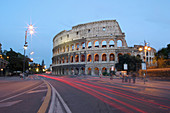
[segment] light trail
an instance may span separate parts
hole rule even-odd
[[[107,99],[106,98],[108,98],[114,101],[124,105],[132,109],[142,113],[144,113],[146,112],[138,108],[124,102],[109,96],[93,89],[90,88],[96,88],[101,90],[107,93],[112,94],[125,98],[129,100],[136,101],[136,102],[144,104],[143,102],[147,102],[145,103],[153,107],[156,107],[149,104],[148,103],[166,108],[170,108],[169,106],[163,105],[150,101],[146,100],[123,93],[106,88],[90,84],[86,83],[83,80],[83,82],[72,79],[68,79],[68,77],[65,81],[62,77],[62,79],[54,77],[52,77],[44,75],[39,75],[37,76],[42,76],[48,78],[54,79],[58,81],[63,82],[82,91],[83,91],[93,96],[110,105],[117,108],[117,109],[121,109],[119,110],[123,111],[121,110],[126,108],[122,108],[122,106],[120,106],[113,102]],[[103,85],[109,87],[109,85],[106,85],[102,84],[103,87]],[[132,111],[128,111],[126,110],[126,112],[130,112]],[[90,87],[85,87],[88,86]],[[104,96],[105,98],[103,98]],[[84,86],[85,85],[87,86]]]

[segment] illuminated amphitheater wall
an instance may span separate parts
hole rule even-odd
[[[82,24],[75,26],[73,26],[71,30],[68,31],[64,30],[57,34],[53,39],[53,48],[52,69],[53,75],[99,75],[104,72],[110,73],[111,69],[111,67],[115,65],[118,61],[118,56],[123,54],[136,55],[134,56],[140,55],[138,50],[138,47],[128,47],[125,38],[125,33],[122,32],[118,23],[116,20],[103,20],[105,21],[89,22],[91,23]],[[142,56],[139,57],[143,58]]]

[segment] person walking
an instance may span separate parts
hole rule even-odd
[[[136,81],[136,76],[134,72],[132,76],[133,82],[134,84]]]

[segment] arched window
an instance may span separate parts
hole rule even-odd
[[[110,56],[110,61],[114,61],[115,59],[115,57],[113,53],[111,53]]]
[[[61,59],[59,59],[59,64],[61,64]]]
[[[104,39],[104,41],[102,41],[102,48],[103,48],[107,47],[107,43]]]
[[[114,47],[114,42],[115,41],[111,40],[109,42],[109,47]]]
[[[64,59],[65,60],[63,56],[62,58],[62,63],[64,63]]]
[[[119,61],[119,57],[123,55],[122,53],[118,53],[118,59]]]
[[[99,56],[100,55],[96,54],[94,56],[94,61],[99,61]]]
[[[66,63],[68,63],[68,56],[66,56]]]
[[[63,52],[65,52],[65,45],[63,48]]]
[[[81,45],[82,49],[85,49],[85,42],[82,42]]]
[[[59,47],[58,49],[58,55],[59,53]]]
[[[92,48],[92,43],[90,42],[88,42],[88,48]]]
[[[95,41],[94,43],[94,47],[99,48],[99,41]]]
[[[117,47],[122,47],[122,42],[123,41],[119,40],[117,42]]]
[[[141,57],[138,53],[137,58],[141,58]]]
[[[79,50],[79,43],[77,43],[76,46],[76,50]]]
[[[75,58],[75,62],[79,62],[79,55],[76,55]]]
[[[99,68],[97,67],[95,67],[94,72],[95,75],[99,75]]]
[[[79,73],[79,69],[77,68],[75,68],[75,75],[78,75]]]
[[[107,68],[103,67],[102,69],[102,73],[103,73],[107,72]]]
[[[107,61],[107,57],[105,53],[103,54],[102,55],[102,61]]]
[[[73,56],[70,57],[70,62],[73,63]]]
[[[83,66],[81,69],[81,74],[85,74],[85,68]]]
[[[74,44],[72,44],[71,47],[72,51],[74,51]]]
[[[67,44],[67,46],[66,49],[67,47],[66,51],[69,52],[69,46]]]
[[[90,62],[91,62],[92,59],[90,53],[87,57],[87,61]]]
[[[91,75],[91,68],[89,66],[88,71],[88,75]]]
[[[85,55],[83,53],[81,56],[81,62],[85,62]]]

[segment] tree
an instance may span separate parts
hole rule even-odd
[[[125,55],[120,55],[119,58],[119,63],[116,63],[115,68],[116,66],[116,69],[120,71],[125,69],[123,69],[124,64],[127,64],[128,66],[128,71],[127,69],[128,73],[130,71],[137,71],[139,69],[142,62],[142,61],[139,57],[133,56],[127,55],[129,54],[123,54]]]
[[[165,59],[170,59],[170,44],[168,44],[166,48],[163,48],[159,50],[156,54],[157,55],[155,55],[157,60],[162,58]]]
[[[155,55],[156,61],[157,59],[157,65],[158,63],[157,67],[161,68],[170,67],[169,63],[170,65],[170,44],[168,44],[166,48],[163,48],[158,51]]]
[[[24,55],[22,55],[22,54],[18,52],[18,53],[12,50],[12,48],[10,48],[10,51],[4,50],[4,52],[2,54],[4,59],[8,61],[10,63],[8,64],[9,70],[10,72],[17,71],[23,71],[23,65]],[[29,61],[30,59],[26,56],[25,67],[26,71],[29,67],[28,68]]]

